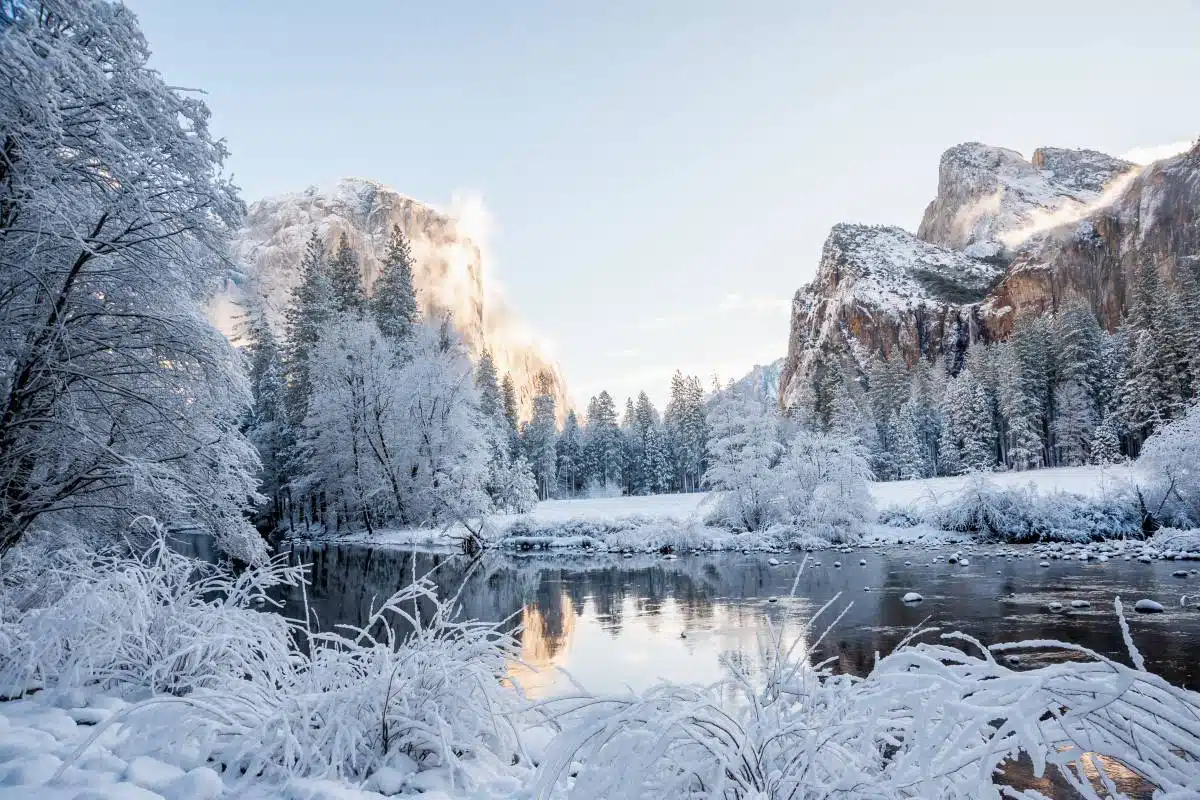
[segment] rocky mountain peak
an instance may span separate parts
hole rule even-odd
[[[918,238],[980,258],[998,258],[1022,240],[1025,232],[1038,224],[1039,220],[1071,208],[1082,209],[1096,200],[1111,181],[1137,166],[1096,151],[1046,147],[1038,149],[1030,160],[1013,150],[971,142],[950,147],[940,158],[938,193],[925,212],[917,232]]]

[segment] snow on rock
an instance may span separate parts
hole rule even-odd
[[[902,602],[909,603],[913,603],[923,601],[923,597],[920,593],[910,591],[902,597]]]
[[[815,279],[794,295],[788,353],[781,376],[781,396],[785,406],[796,402],[818,366],[830,357],[852,359],[859,368],[870,354],[884,352],[901,355],[910,362],[921,356],[923,346],[939,353],[943,342],[957,339],[959,334],[978,327],[963,304],[981,301],[1002,272],[1001,266],[923,241],[898,227],[843,224],[834,226],[824,246]]]
[[[101,787],[93,787],[72,796],[72,800],[164,800],[162,795],[128,782],[123,782]]]
[[[184,776],[184,771],[178,767],[145,755],[136,757],[129,761],[124,777],[129,781],[141,787],[162,793],[166,787]]]
[[[1163,613],[1166,609],[1159,603],[1149,599],[1141,599],[1136,602],[1134,607],[1135,611],[1143,613]]]
[[[17,786],[36,786],[48,782],[55,774],[62,765],[62,760],[56,756],[49,753],[40,753],[31,755],[26,755],[4,763],[0,765],[0,786],[10,785]]]
[[[923,240],[980,256],[996,255],[1024,229],[1053,216],[1086,209],[1114,179],[1137,168],[1135,164],[1095,151],[1047,147],[1036,150],[1030,159],[1010,149],[971,142],[950,147],[940,158],[937,196],[926,209],[917,234]]]
[[[220,797],[225,791],[224,783],[218,774],[213,770],[207,767],[197,767],[182,775],[169,783],[162,792],[168,800],[213,800]]]
[[[400,793],[404,789],[409,777],[417,772],[416,764],[412,763],[410,758],[410,764],[401,768],[394,766],[380,768],[365,782],[364,788],[389,796]]]

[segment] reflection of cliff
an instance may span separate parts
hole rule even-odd
[[[522,609],[520,641],[521,661],[509,665],[509,677],[532,696],[543,695],[548,688],[556,683],[554,670],[569,666],[567,656],[571,648],[571,641],[578,616],[568,596],[560,596],[558,603],[544,607],[537,605],[527,605]]]

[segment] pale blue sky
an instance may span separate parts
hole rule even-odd
[[[130,0],[156,53],[153,62],[173,84],[207,89],[214,129],[230,143],[232,169],[248,200],[350,175],[375,178],[411,196],[445,206],[455,193],[480,195],[494,222],[491,265],[511,303],[551,346],[578,401],[606,387],[621,399],[643,387],[661,399],[673,369],[731,377],[785,353],[790,296],[812,276],[827,229],[839,220],[897,224],[913,230],[935,189],[938,155],[956,142],[977,140],[1030,152],[1037,146],[1091,147],[1116,154],[1191,138],[1200,132],[1195,80],[1200,73],[1200,4],[1192,0],[1100,2],[651,2],[310,2]]]

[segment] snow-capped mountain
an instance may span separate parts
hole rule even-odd
[[[826,359],[835,358],[862,366],[872,354],[899,355],[911,364],[921,356],[959,356],[971,342],[1005,339],[1019,315],[1049,311],[1071,297],[1087,301],[1107,328],[1115,328],[1128,304],[1131,280],[1144,260],[1156,264],[1165,280],[1173,282],[1182,266],[1200,258],[1200,148],[1142,167],[1095,151],[1040,148],[1028,161],[1014,151],[970,142],[950,148],[940,159],[938,194],[926,209],[916,236],[896,227],[835,225],[826,242],[815,279],[795,294],[787,357],[781,379],[781,403],[797,403]]]
[[[234,240],[234,256],[242,271],[234,277],[213,306],[213,318],[232,336],[238,300],[248,295],[261,297],[274,322],[279,323],[291,290],[299,280],[299,264],[306,243],[314,230],[332,247],[343,232],[360,256],[364,284],[370,288],[378,274],[390,229],[397,223],[409,238],[415,263],[414,283],[422,310],[427,313],[449,312],[474,358],[486,347],[493,353],[499,374],[512,374],[526,417],[530,412],[539,374],[550,375],[558,408],[563,415],[570,405],[565,383],[556,364],[546,357],[518,316],[484,280],[484,255],[462,221],[371,180],[348,178],[325,190],[313,186],[303,191],[260,200],[250,205],[245,224]]]
[[[1025,234],[1056,214],[1079,211],[1097,200],[1113,179],[1135,168],[1134,164],[1095,151],[1040,147],[1028,161],[1017,151],[972,142],[952,147],[940,157],[938,194],[926,209],[916,235],[920,239],[979,258],[993,257],[1025,238]]]

